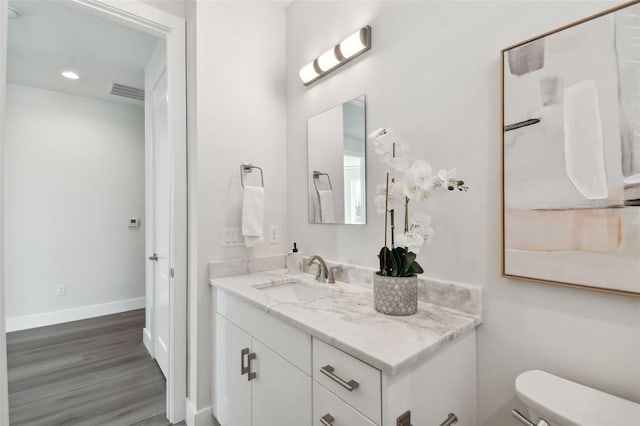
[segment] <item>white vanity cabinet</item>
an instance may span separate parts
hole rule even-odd
[[[468,330],[458,337],[433,349],[433,353],[397,370],[385,363],[394,362],[393,345],[380,340],[380,345],[388,345],[387,357],[380,361],[365,362],[233,295],[232,291],[216,290],[212,295],[215,308],[215,335],[213,413],[222,426],[436,426],[444,425],[477,426],[476,363],[476,339],[474,330]],[[456,416],[457,422],[446,422],[450,412]]]
[[[288,325],[233,298],[229,298],[227,306],[217,311],[215,321],[215,340],[216,346],[214,376],[215,389],[214,394],[214,415],[222,426],[310,426],[311,422],[312,387],[311,376],[285,358],[287,354],[299,361],[305,357],[310,365],[310,336],[302,334]],[[266,342],[259,340],[256,336],[264,334]],[[284,353],[276,353],[279,348]],[[297,349],[296,344],[303,345]],[[220,311],[230,317],[223,316]],[[222,299],[228,299],[222,294]]]
[[[426,360],[395,375],[389,375],[315,338],[313,340],[314,425],[327,426],[320,420],[327,415],[333,422],[324,421],[332,426],[363,425],[402,426],[441,426],[452,412],[457,418],[456,426],[475,426],[477,421],[476,386],[475,331],[450,343]],[[360,418],[353,413],[360,413]],[[406,420],[402,422],[403,414]]]

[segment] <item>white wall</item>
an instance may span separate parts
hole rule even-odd
[[[75,96],[9,83],[7,95],[7,117],[4,170],[5,178],[5,268],[7,311],[9,320],[24,316],[144,297],[144,228],[127,228],[129,218],[144,218],[144,110],[139,107]],[[67,296],[55,296],[58,284],[67,284]]]
[[[195,2],[195,0],[141,0],[142,2],[161,10],[165,12],[170,13],[181,18],[186,19],[187,15],[186,4],[189,2]]]
[[[271,2],[214,2],[202,1],[197,3],[197,18],[196,22],[197,50],[196,80],[189,83],[192,89],[197,85],[197,159],[193,159],[190,172],[197,196],[196,217],[191,216],[191,225],[197,224],[197,265],[192,265],[192,278],[190,292],[191,307],[189,328],[190,338],[189,358],[190,372],[189,398],[198,411],[210,404],[209,371],[211,361],[210,338],[211,328],[210,289],[208,283],[208,261],[233,259],[284,253],[289,245],[286,234],[287,213],[286,182],[285,35],[285,10]],[[252,162],[264,169],[265,200],[265,234],[272,224],[280,227],[280,240],[279,244],[269,244],[266,233],[265,242],[254,248],[222,248],[221,227],[240,227],[242,193],[240,182],[239,168],[242,162]]]
[[[289,234],[307,254],[319,253],[329,259],[375,267],[376,254],[382,243],[383,217],[376,214],[372,195],[384,176],[372,147],[368,145],[368,226],[308,225],[302,202],[307,197],[306,172],[306,123],[309,116],[364,93],[367,100],[367,133],[382,125],[393,126],[409,143],[415,157],[427,159],[435,167],[455,167],[471,188],[467,194],[450,194],[436,200],[426,209],[433,217],[436,234],[433,243],[420,253],[419,259],[429,277],[478,285],[484,287],[485,321],[478,331],[479,408],[481,421],[492,426],[512,423],[507,413],[514,403],[513,380],[519,372],[533,368],[543,369],[640,402],[640,300],[502,279],[500,275],[500,161],[500,49],[605,9],[611,2],[564,2],[328,2],[294,2],[287,10],[287,68],[288,110],[287,147]],[[356,29],[367,24],[372,25],[372,50],[306,89],[297,77],[299,68]]]

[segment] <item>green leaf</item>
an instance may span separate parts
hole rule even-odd
[[[405,248],[401,247],[398,247],[394,249],[394,254],[396,258],[397,262],[397,272],[396,276],[403,276],[404,271],[406,263],[405,260],[405,252],[406,252]]]
[[[409,272],[411,267],[415,261],[416,257],[416,254],[412,252],[407,251],[403,256],[403,261],[402,276],[407,276],[412,274]]]
[[[398,276],[399,260],[397,257],[395,250],[394,250],[389,253],[390,255],[391,263],[391,276],[396,277]]]
[[[389,249],[385,246],[386,247],[382,247],[378,256],[379,258],[380,267],[380,271],[388,273],[390,269],[391,261],[391,254]],[[385,263],[385,252],[386,254],[386,266]]]
[[[424,271],[420,265],[419,264],[419,263],[414,261],[411,265],[411,266],[408,272],[409,272],[410,275],[422,274]]]

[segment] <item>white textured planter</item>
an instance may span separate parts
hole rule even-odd
[[[373,277],[374,305],[376,311],[389,315],[401,316],[414,314],[417,312],[418,290],[418,277],[414,275],[410,277],[393,277],[383,276],[376,272]]]

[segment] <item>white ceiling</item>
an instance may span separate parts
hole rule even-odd
[[[96,98],[141,105],[143,103],[109,94],[113,82],[144,89],[144,68],[159,38],[150,35],[82,11],[67,2],[47,0],[10,0],[10,6],[20,10],[22,16],[9,20],[8,49],[8,81],[25,85]],[[63,78],[60,73],[68,68],[80,74],[80,79],[75,81]]]

